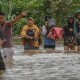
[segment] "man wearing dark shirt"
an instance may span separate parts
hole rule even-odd
[[[5,16],[6,15],[2,12],[0,12],[0,29],[2,32],[5,40],[2,45],[3,51],[3,58],[6,62],[7,59],[9,61],[13,59],[13,55],[14,51],[12,47],[13,47],[12,42],[12,25],[19,20],[24,16],[26,16],[27,13],[25,12],[22,13],[13,19],[9,21],[6,21]]]
[[[1,55],[1,50],[0,52],[0,70],[5,70],[5,65]],[[4,39],[3,34],[2,36],[2,31],[0,29],[0,46],[2,46]]]

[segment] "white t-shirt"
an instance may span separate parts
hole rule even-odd
[[[42,31],[43,35],[46,35],[47,34],[47,30],[44,24],[42,27]]]

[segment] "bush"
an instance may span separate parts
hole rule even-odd
[[[25,24],[26,26],[26,21],[23,17],[22,19],[15,24],[14,23],[13,32],[13,36],[21,35],[20,34],[22,29]]]

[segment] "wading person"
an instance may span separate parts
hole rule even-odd
[[[50,23],[52,24],[49,24],[49,20],[51,20],[51,17],[49,16],[45,16],[45,23],[42,28],[42,30],[44,37],[44,49],[48,49],[46,48],[51,49],[55,49],[55,40],[52,39],[47,37],[48,34],[51,28],[52,28],[56,25],[54,21],[52,22]]]
[[[64,45],[64,50],[75,50],[76,40],[74,34],[74,19],[70,14],[67,21],[68,22],[66,26],[63,27],[63,33]]]
[[[74,25],[74,32],[77,42],[77,51],[80,51],[80,11],[79,9],[76,13],[76,19]]]
[[[5,66],[1,53],[1,49],[0,51],[0,70],[5,70]],[[4,39],[1,29],[0,31],[0,48],[2,46]]]
[[[3,54],[2,55],[4,60],[7,61],[5,60],[10,61],[13,59],[13,54],[14,52],[12,42],[12,25],[19,20],[24,16],[26,15],[26,12],[24,12],[19,15],[13,19],[9,21],[6,21],[5,14],[2,12],[0,12],[0,29],[2,32],[5,40],[2,45],[3,50]]]
[[[39,36],[39,29],[34,23],[34,21],[32,17],[29,17],[27,20],[27,25],[24,26],[21,33],[22,43],[23,41],[24,50],[35,50],[39,49],[39,40],[38,42]]]

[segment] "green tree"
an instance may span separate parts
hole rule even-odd
[[[56,21],[58,26],[62,26],[60,27],[64,26],[65,23],[66,25],[66,19],[69,14],[74,14],[80,7],[80,0],[0,0],[0,11],[3,10],[5,12],[7,20],[9,20],[14,17],[21,13],[23,11],[27,11],[28,13],[28,15],[14,25],[13,32],[14,35],[19,35],[21,30],[23,26],[24,24],[25,26],[25,18],[29,17],[30,16],[34,18],[35,22],[38,26],[43,24],[44,23],[44,19],[45,15],[51,15]]]

